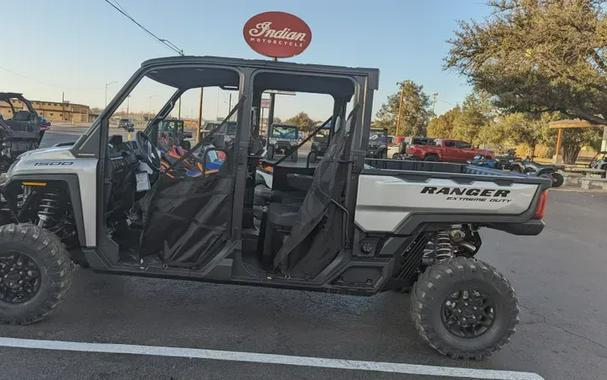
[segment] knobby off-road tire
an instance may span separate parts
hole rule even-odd
[[[563,175],[557,172],[555,172],[551,174],[552,186],[553,188],[557,188],[563,185],[564,181],[564,179]]]
[[[0,269],[7,277],[0,278],[0,289],[5,290],[0,295],[0,323],[26,325],[42,320],[52,312],[63,300],[71,284],[72,262],[62,242],[54,234],[39,227],[29,224],[11,224],[0,227]],[[15,298],[15,293],[6,290],[11,280],[13,284],[18,283],[19,279],[23,279],[24,273],[32,277],[24,277],[34,285],[28,287],[29,293],[21,300]]]
[[[411,295],[411,317],[422,339],[440,353],[456,359],[483,359],[499,349],[508,342],[515,330],[519,313],[516,296],[509,282],[491,266],[479,260],[472,258],[457,257],[447,261],[428,267],[414,285]],[[444,315],[454,310],[452,298],[454,294],[471,294],[468,289],[477,289],[480,293],[485,294],[493,306],[492,321],[489,327],[484,327],[478,336],[464,337],[453,332],[448,327]],[[463,301],[458,299],[458,305],[463,306]],[[465,315],[470,322],[469,314]],[[463,314],[459,314],[460,322]]]

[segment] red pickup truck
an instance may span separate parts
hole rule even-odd
[[[480,155],[489,158],[493,158],[494,154],[491,150],[473,148],[471,144],[463,141],[443,139],[436,139],[431,143],[422,145],[418,144],[412,144],[407,147],[407,153],[419,160],[432,161],[466,162],[473,159],[475,156]]]

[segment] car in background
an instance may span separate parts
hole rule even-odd
[[[123,118],[119,120],[118,125],[119,128],[122,128],[129,132],[133,132],[134,130],[134,124],[130,119],[126,118]]]
[[[407,147],[413,145],[434,145],[434,140],[433,138],[418,136],[394,136],[391,142],[388,147],[388,157],[391,157],[393,159],[410,159],[411,157],[407,152]]]
[[[470,143],[464,141],[447,139],[435,139],[432,144],[427,140],[419,139],[417,144],[412,144],[407,147],[407,154],[411,155],[414,159],[429,161],[467,162],[474,159],[477,155],[489,159],[493,158],[494,154],[491,150],[474,148]]]
[[[316,160],[324,155],[328,147],[330,134],[330,129],[328,125],[319,130],[312,138],[311,150],[308,156],[308,162],[315,162]]]
[[[227,149],[233,142],[236,136],[237,129],[237,125],[236,121],[226,121],[222,126],[220,122],[206,122],[199,136],[200,140],[206,139],[209,134],[214,131],[213,135],[210,141],[214,146],[223,149]],[[221,125],[221,126],[218,130],[217,128]]]
[[[284,156],[289,155],[290,160],[297,161],[298,157],[297,146],[299,142],[299,129],[296,125],[284,124],[278,124],[276,123],[271,125],[268,135],[268,141],[266,151],[266,157],[273,160],[275,155],[282,155]]]
[[[190,149],[191,146],[192,132],[185,129],[185,125],[183,120],[175,119],[167,119],[159,122],[158,135],[158,139],[162,145],[169,146],[178,145],[185,149]]]
[[[388,140],[388,134],[387,129],[371,128],[369,136],[369,140],[366,155],[367,158],[374,158],[385,159],[387,158]]]
[[[599,151],[592,159],[588,165],[589,168],[603,170],[604,172],[600,174],[602,178],[606,178],[607,162],[607,151]]]

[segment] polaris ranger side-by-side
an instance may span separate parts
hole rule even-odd
[[[299,129],[296,125],[284,124],[278,124],[274,123],[270,127],[268,134],[266,157],[271,160],[277,155],[288,156],[291,161],[298,161],[298,152],[297,147],[299,140]]]
[[[475,258],[481,245],[480,231],[487,227],[521,235],[536,235],[542,231],[548,180],[456,164],[375,159],[364,162],[370,131],[373,95],[378,86],[378,69],[369,69],[212,57],[171,57],[145,61],[88,130],[73,146],[60,146],[28,152],[12,165],[2,186],[3,203],[0,233],[0,322],[29,325],[46,317],[64,298],[70,285],[72,262],[99,272],[322,291],[369,296],[383,291],[411,289],[411,316],[422,338],[438,351],[455,358],[483,358],[504,345],[513,333],[518,319],[517,299],[508,281],[491,266]],[[281,165],[280,160],[262,164],[273,165],[271,190],[256,192],[256,167],[264,160],[259,111],[264,90],[292,91],[327,94],[334,98],[330,143],[316,166]],[[239,101],[223,121],[190,149],[181,149],[169,160],[157,147],[157,124],[166,119],[185,90],[213,86],[239,89]],[[121,136],[108,136],[110,117],[143,77],[174,88],[173,94],[145,130],[137,132],[135,141],[123,141]],[[237,120],[235,143],[218,147],[211,142],[216,131],[229,120]]]
[[[0,113],[0,172],[5,172],[10,165],[20,154],[29,150],[37,148],[45,130],[48,128],[49,123],[35,111],[31,102],[24,97],[19,93],[0,92],[0,103],[6,104],[10,112],[10,117],[4,117]],[[20,103],[24,107],[18,109],[14,106]]]

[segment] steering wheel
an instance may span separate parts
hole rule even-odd
[[[161,159],[159,151],[157,147],[153,143],[147,135],[141,131],[137,131],[136,136],[137,145],[139,152],[139,156],[141,156],[145,162],[152,170],[156,171],[160,170],[161,163]]]

